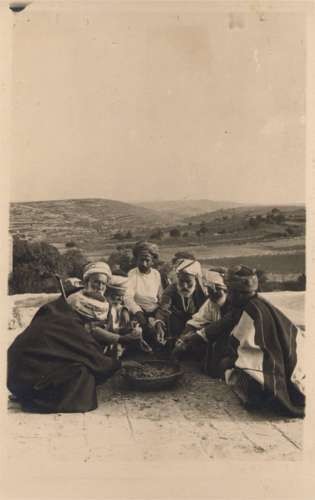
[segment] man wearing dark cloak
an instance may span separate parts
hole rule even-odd
[[[85,412],[95,409],[97,404],[96,386],[104,382],[121,367],[121,362],[104,354],[104,342],[128,342],[132,334],[121,336],[107,331],[88,318],[103,319],[107,313],[108,307],[107,301],[94,300],[98,293],[102,297],[106,289],[106,284],[111,276],[109,267],[104,263],[91,263],[84,274],[86,296],[78,291],[66,300],[62,297],[41,307],[37,312],[30,324],[12,343],[8,351],[8,388],[21,404],[24,410],[42,413]]]
[[[242,402],[248,409],[268,407],[288,416],[303,417],[305,404],[304,383],[304,377],[299,358],[299,347],[302,343],[302,333],[283,313],[257,293],[258,287],[258,280],[256,272],[244,266],[239,266],[231,270],[228,281],[230,300],[232,305],[240,310],[240,319],[231,332],[226,353],[221,362],[221,369],[227,384],[231,386]]]

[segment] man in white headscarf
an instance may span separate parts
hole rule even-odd
[[[7,384],[10,391],[20,402],[24,410],[42,413],[81,412],[90,411],[97,407],[96,386],[102,383],[116,371],[126,364],[104,354],[104,346],[110,344],[125,344],[140,340],[140,333],[135,331],[126,335],[110,332],[107,327],[109,304],[104,296],[111,274],[109,266],[101,261],[87,265],[83,273],[84,289],[76,292],[67,297],[63,294],[57,299],[43,306],[38,310],[29,326],[14,340],[8,351],[8,375]]]
[[[173,348],[176,340],[184,330],[186,324],[200,308],[207,298],[206,292],[201,285],[200,279],[201,273],[201,267],[199,262],[193,259],[179,259],[175,268],[176,274],[176,282],[168,286],[163,293],[160,306],[156,314],[156,325],[162,327],[166,334],[167,342],[169,348]]]
[[[215,327],[221,323],[222,311],[225,306],[227,295],[227,287],[225,284],[223,275],[216,271],[208,270],[203,272],[202,277],[203,287],[207,289],[208,298],[190,320],[188,320],[184,331],[176,343],[173,353],[174,358],[179,357],[185,352],[190,353],[195,357],[202,361],[203,367],[206,371],[211,373],[212,347],[213,342],[217,340],[220,335],[222,330]]]

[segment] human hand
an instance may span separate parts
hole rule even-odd
[[[186,344],[179,339],[178,339],[171,353],[171,357],[170,355],[171,361],[178,362],[182,355],[185,351],[187,346],[186,345]]]
[[[141,327],[137,327],[139,328],[134,328],[131,332],[120,336],[120,344],[125,345],[123,344],[128,344],[133,342],[140,341],[142,338],[142,331]]]
[[[157,322],[155,326],[156,333],[157,337],[157,342],[161,344],[161,345],[165,345],[167,341],[166,340],[166,333],[164,328],[161,322]]]
[[[188,331],[181,335],[179,340],[181,340],[184,344],[188,344],[194,341],[194,340],[197,336],[196,332],[194,331]]]

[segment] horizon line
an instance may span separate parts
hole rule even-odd
[[[138,205],[144,203],[158,203],[181,202],[190,202],[207,201],[217,203],[229,203],[231,204],[247,206],[247,205],[264,206],[274,205],[278,206],[297,205],[306,205],[306,201],[289,201],[285,203],[281,203],[273,201],[267,201],[263,203],[255,201],[240,201],[219,199],[205,198],[206,197],[198,198],[185,198],[161,200],[157,199],[135,200],[128,200],[123,201],[119,199],[115,198],[102,197],[98,196],[89,196],[87,197],[79,197],[57,198],[42,199],[24,200],[9,200],[9,204],[20,203],[31,203],[54,202],[62,201],[83,200],[104,200],[118,202],[128,204],[134,204]]]

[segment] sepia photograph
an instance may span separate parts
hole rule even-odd
[[[70,1],[37,0],[8,2],[4,8],[11,35],[10,90],[10,162],[8,196],[6,300],[8,314],[5,337],[6,381],[5,463],[14,484],[15,471],[22,471],[28,481],[10,485],[24,499],[31,477],[40,480],[39,461],[50,463],[50,481],[54,465],[82,475],[103,471],[111,485],[111,470],[128,473],[119,463],[149,467],[175,463],[184,468],[192,463],[197,472],[216,464],[223,475],[227,490],[235,477],[228,472],[230,462],[240,468],[249,462],[252,470],[285,462],[288,473],[278,498],[294,498],[297,466],[305,459],[305,421],[309,411],[306,390],[307,330],[305,308],[309,268],[306,264],[308,101],[309,19],[314,13],[314,2],[110,1]],[[110,498],[162,498],[162,484],[130,497],[126,477],[124,493]],[[191,486],[186,490],[177,483],[167,498],[200,498]],[[249,485],[242,498],[274,498],[266,483],[263,491]],[[77,498],[97,498],[84,486]],[[68,482],[63,498],[72,498],[70,475],[65,476]],[[61,493],[50,494],[47,489],[44,498],[61,498]]]

